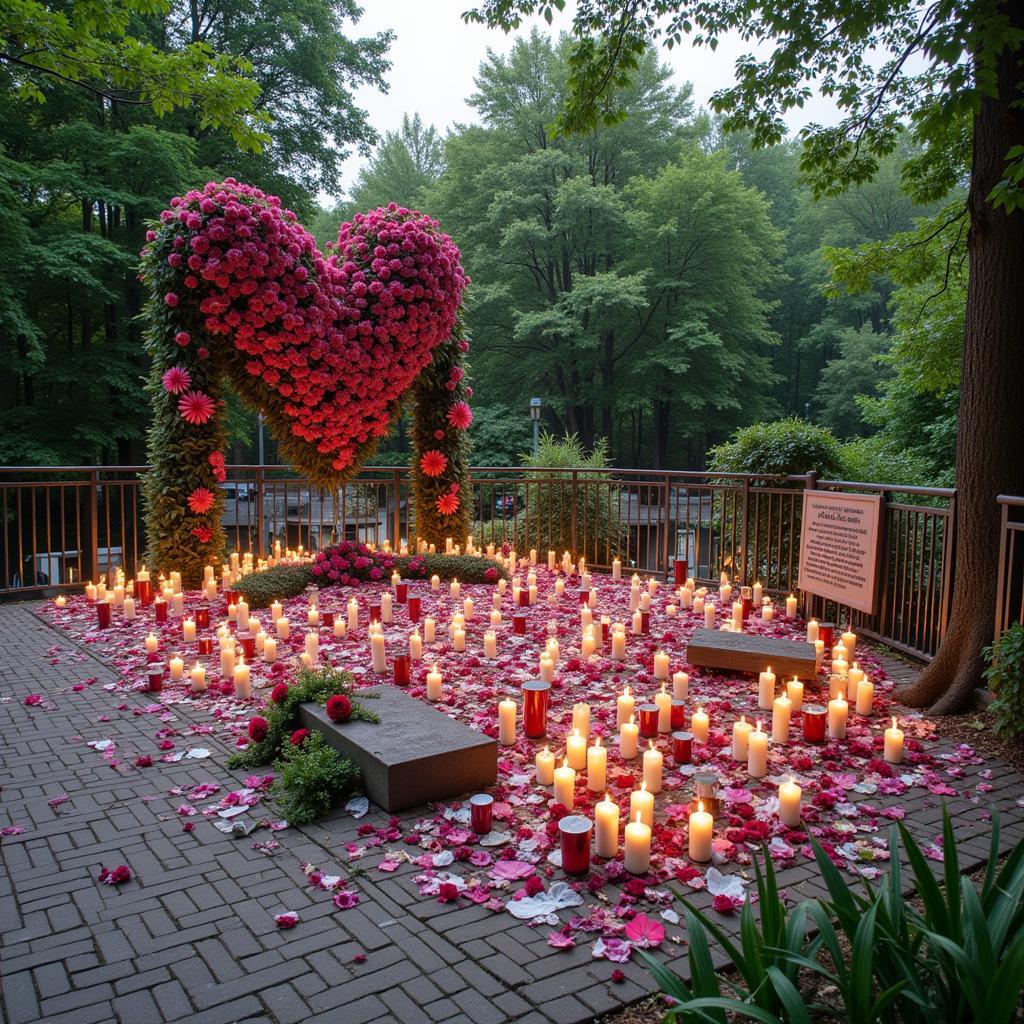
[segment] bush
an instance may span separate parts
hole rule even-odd
[[[999,735],[1012,736],[1024,733],[1024,624],[1015,623],[1003,633],[997,642],[984,650],[984,658],[988,664],[983,673],[995,695],[995,699],[989,706],[995,718],[994,731]]]
[[[326,815],[334,805],[354,790],[360,778],[359,769],[329,746],[321,733],[312,733],[301,745],[284,747],[281,756],[275,763],[275,767],[281,774],[272,792],[284,818],[294,827],[308,824]]]
[[[793,417],[769,423],[759,423],[737,430],[728,441],[711,449],[708,453],[708,467],[711,472],[748,473],[770,476],[808,473],[812,471],[825,478],[833,478],[841,473],[843,466],[842,448],[838,439],[827,429],[798,418]]]
[[[559,438],[544,433],[540,438],[537,455],[522,456],[526,484],[517,488],[517,503],[523,507],[510,519],[497,518],[483,525],[478,543],[510,544],[520,553],[534,547],[539,551],[555,550],[559,554],[568,550],[574,558],[581,555],[595,563],[608,563],[623,545],[625,530],[620,518],[618,488],[614,486],[612,472],[597,472],[611,469],[606,441],[602,438],[588,455],[576,434]],[[588,471],[578,476],[574,496],[570,473],[577,468]],[[530,473],[531,469],[548,471]]]
[[[316,581],[311,564],[280,565],[260,572],[250,573],[238,582],[236,589],[252,609],[268,608],[275,600],[284,600],[301,594],[308,586]]]

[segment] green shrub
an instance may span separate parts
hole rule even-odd
[[[768,423],[757,423],[737,430],[728,441],[711,449],[708,453],[709,472],[748,473],[769,476],[807,473],[813,471],[823,478],[835,478],[843,469],[842,448],[838,439],[827,429],[798,418],[793,417]]]
[[[237,590],[252,609],[268,608],[275,600],[284,600],[301,594],[308,586],[316,581],[310,564],[276,566],[261,572],[254,572],[242,578],[236,586]]]
[[[987,665],[983,673],[996,697],[989,706],[995,718],[994,730],[998,735],[1011,736],[1024,732],[1024,624],[1015,623],[1003,633],[997,642],[983,651]]]
[[[301,669],[294,684],[288,686],[285,697],[280,703],[271,701],[263,711],[269,728],[265,738],[259,742],[251,742],[244,750],[232,755],[227,764],[232,768],[248,768],[269,764],[287,748],[291,734],[298,726],[298,709],[303,702],[325,704],[330,697],[338,693],[353,698],[353,678],[350,673],[328,668]],[[353,699],[351,719],[378,722],[378,717]]]
[[[280,773],[280,778],[275,783],[272,794],[284,818],[294,827],[308,824],[326,815],[334,805],[354,790],[360,778],[360,770],[349,760],[344,758],[328,745],[321,733],[313,732],[301,745],[284,747],[275,767]]]

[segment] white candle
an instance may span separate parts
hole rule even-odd
[[[752,602],[754,606],[761,606],[763,599],[763,586],[760,581],[756,581],[753,585],[752,590]]]
[[[626,685],[622,694],[617,697],[617,727],[629,721],[633,718],[635,706],[635,699],[631,693],[629,686]]]
[[[490,616],[489,620],[492,627],[497,627],[502,622],[502,616],[500,610],[496,609],[492,609],[490,612]],[[496,597],[499,595],[493,595]]]
[[[565,590],[565,583],[564,578],[560,577],[555,581],[555,593],[556,597],[563,597]]]
[[[612,660],[623,661],[626,659],[626,635],[624,630],[615,629],[612,634],[612,650],[611,654]]]
[[[263,657],[265,662],[270,663],[276,661],[277,653],[277,640],[271,637],[267,637],[264,642],[263,649]]]
[[[902,762],[904,754],[904,733],[898,726],[897,717],[893,715],[891,727],[885,730],[884,737],[884,760],[889,763],[898,764]]]
[[[315,666],[318,661],[319,645],[318,634],[314,632],[308,632],[305,637],[305,651],[309,659],[311,666]]]
[[[731,600],[732,594],[732,587],[730,583],[723,581],[720,586],[720,600],[723,606],[728,605]]]
[[[542,653],[539,660],[539,677],[542,682],[551,683],[554,681],[555,669],[554,663],[546,653]]]
[[[619,843],[619,807],[606,793],[604,799],[595,805],[595,851],[597,856],[608,859],[616,857],[618,853]]]
[[[409,656],[411,661],[416,662],[422,660],[423,652],[423,642],[417,627],[409,637]]]
[[[813,644],[819,639],[819,627],[816,619],[812,618],[807,625],[807,642]]]
[[[496,657],[497,638],[494,630],[487,630],[484,635],[483,642],[483,647],[484,657],[488,659],[492,659]]]
[[[145,648],[147,653],[151,654],[157,651],[159,643],[158,637],[151,632],[145,637]]]
[[[247,699],[251,696],[250,677],[250,670],[243,657],[234,668],[234,682],[236,699]]]
[[[248,632],[249,628],[249,607],[247,603],[244,599],[239,599],[236,609],[236,620],[238,632]]]
[[[669,656],[666,652],[659,651],[654,654],[653,663],[653,672],[655,680],[667,680],[669,677]]]
[[[548,550],[548,567],[550,571],[555,571],[556,567],[556,552],[553,550]]]
[[[197,693],[204,692],[207,688],[205,668],[197,661],[190,673],[191,688],[192,692]]]
[[[795,678],[787,683],[787,695],[791,703],[793,713],[801,713],[802,707],[804,688],[803,684],[798,678],[794,677]]]
[[[576,771],[583,771],[587,765],[587,742],[585,737],[575,728],[567,738],[566,743],[566,763]]]
[[[585,739],[589,737],[590,725],[590,707],[588,703],[584,702],[577,702],[573,707],[573,716],[572,721],[574,730],[578,731],[581,736]]]
[[[750,723],[746,721],[745,716],[741,716],[741,719],[734,723],[732,734],[732,757],[734,761],[745,762],[748,757],[749,737],[753,729]]]
[[[221,674],[225,680],[230,680],[233,676],[235,665],[235,651],[232,643],[226,646],[222,646],[220,653],[221,667]]]
[[[690,731],[693,735],[695,741],[699,743],[707,743],[709,728],[709,717],[702,707],[698,707],[697,711],[692,715]]]
[[[653,794],[662,792],[663,754],[653,746],[653,741],[649,741],[649,747],[644,753],[642,762],[643,768],[643,779],[646,790]]]
[[[770,602],[762,605],[761,615],[764,622],[771,622],[774,618],[774,607]]]
[[[276,621],[276,631],[278,639],[287,640],[290,635],[290,624],[287,616],[283,616]]]
[[[709,602],[704,605],[705,628],[709,629],[713,629],[716,621],[716,607],[713,602]]]
[[[646,781],[643,781],[639,790],[633,791],[630,798],[630,818],[634,819],[639,815],[641,820],[653,829],[654,819],[654,796],[647,790]]]
[[[593,631],[593,627],[588,626],[582,636],[581,643],[581,656],[584,661],[588,659],[596,652],[597,644]]]
[[[699,801],[697,810],[691,813],[688,820],[689,825],[688,852],[691,860],[699,862],[709,862],[712,857],[713,833],[713,816],[704,810],[703,802]]]
[[[789,737],[792,703],[787,696],[781,695],[774,700],[772,727],[772,739],[774,743],[785,744],[789,742]]]
[[[769,666],[766,671],[761,672],[759,676],[758,701],[758,707],[763,710],[771,710],[774,705],[776,677]]]
[[[441,700],[443,679],[436,662],[433,667],[432,671],[428,672],[426,679],[426,693],[428,700],[433,701]]]
[[[733,626],[736,631],[742,631],[743,623],[743,605],[742,601],[734,601],[732,605],[732,616]]]
[[[830,738],[837,739],[845,738],[847,725],[848,711],[848,703],[840,692],[835,698],[828,703],[828,733]]]
[[[126,620],[134,620],[136,617],[136,609],[134,599],[130,594],[123,599],[122,607],[123,615]]]
[[[646,592],[641,594],[639,610],[642,612],[649,612],[651,608],[651,594]]]
[[[382,633],[375,632],[370,636],[371,658],[372,668],[375,673],[385,673],[387,670],[385,638]]]
[[[642,633],[642,612],[638,609],[633,613],[632,620],[632,633],[635,635]]]
[[[748,776],[755,778],[763,778],[767,773],[768,735],[762,731],[761,722],[758,720],[755,731],[748,736]]]
[[[456,627],[453,632],[453,650],[460,653],[465,651],[466,639],[466,633],[464,629],[460,627]]]
[[[688,696],[688,690],[689,678],[686,672],[679,671],[673,674],[673,697],[678,700],[686,700]]]
[[[865,674],[855,661],[852,666],[848,669],[846,678],[847,684],[847,698],[848,702],[856,703],[858,689],[858,685],[863,678]]]
[[[234,603],[229,603],[227,611],[229,622],[237,622],[237,605]]]
[[[498,705],[499,729],[499,743],[504,746],[513,746],[516,741],[516,724],[517,706],[515,701],[509,698],[505,698]]]
[[[654,702],[659,709],[658,722],[658,729],[659,733],[667,733],[671,732],[671,718],[672,698],[666,691],[664,682],[660,691],[654,696]]]
[[[538,752],[535,759],[537,782],[540,785],[547,786],[552,785],[554,780],[555,760],[554,756],[546,745],[544,749]]]
[[[651,828],[645,824],[637,816],[627,824],[624,831],[624,842],[625,846],[624,863],[627,872],[634,874],[645,874],[649,869],[650,862]]]
[[[570,766],[564,765],[554,770],[553,781],[553,795],[555,803],[561,804],[571,811],[574,806],[574,790],[576,773]]]
[[[176,655],[169,660],[170,680],[179,681],[183,679],[184,669],[184,664],[183,660],[180,656]]]
[[[474,603],[472,597],[468,596],[464,599],[463,606],[464,610],[463,612],[465,620],[469,621],[473,619],[475,610]]]
[[[184,611],[184,594],[180,592],[174,594],[172,597],[171,606],[170,610],[172,615],[176,617],[182,615]]]
[[[456,601],[460,599],[461,591],[461,587],[457,579],[453,579],[450,585],[450,595],[452,600]]]
[[[433,617],[428,616],[424,620],[424,627],[423,631],[424,643],[435,643],[436,628],[436,624]]]
[[[358,629],[359,617],[359,607],[358,602],[355,598],[351,598],[348,602],[347,607],[347,623],[348,629],[354,631]]]
[[[856,710],[859,715],[866,716],[871,714],[873,709],[873,698],[874,686],[871,680],[866,675],[858,684],[856,696]]]
[[[705,613],[705,598],[703,594],[697,594],[693,600],[692,609],[696,614]]]
[[[622,566],[620,558],[614,558],[612,564],[612,576],[613,580],[621,580],[621,572]]]
[[[638,741],[639,727],[635,722],[632,714],[628,720],[620,725],[620,754],[623,759],[630,760],[636,757],[638,752]]]
[[[601,743],[599,735],[587,752],[586,766],[587,772],[587,785],[589,790],[595,792],[602,792],[606,786],[607,750]]]
[[[786,825],[792,827],[799,825],[801,814],[801,788],[791,777],[789,780],[780,784],[778,792],[779,810],[779,818]]]
[[[795,618],[797,611],[797,598],[791,593],[786,599],[786,613],[789,618]]]
[[[842,634],[842,643],[845,648],[847,661],[853,661],[857,638],[856,634],[848,630]]]
[[[631,614],[638,610],[640,603],[640,594],[641,594],[638,582],[635,580],[631,585],[629,599],[629,607]]]
[[[55,606],[59,608],[65,608],[67,601],[65,595],[58,595],[54,601]]]

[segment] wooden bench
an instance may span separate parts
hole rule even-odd
[[[497,778],[497,741],[455,720],[393,686],[381,686],[362,691],[356,695],[378,693],[380,698],[366,701],[366,706],[380,716],[380,724],[355,721],[337,724],[329,719],[323,706],[309,702],[300,706],[299,715],[301,726],[321,732],[330,745],[360,768],[364,793],[389,813],[495,785]]]
[[[812,681],[816,676],[816,655],[814,645],[805,642],[763,637],[720,630],[696,629],[688,643],[687,660],[691,665],[757,674],[770,667],[781,681],[795,677]]]

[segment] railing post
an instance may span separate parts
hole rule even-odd
[[[99,470],[93,468],[90,472],[90,484],[89,488],[90,498],[90,545],[92,572],[92,578],[98,579],[99,575],[98,550],[99,489]]]
[[[812,595],[805,591],[801,590],[801,594],[804,617],[808,620],[811,616],[813,599]],[[817,490],[817,472],[812,470],[805,474],[804,490]],[[800,529],[793,541],[797,544],[798,555],[797,564],[797,570],[799,574],[799,548],[802,541],[802,534],[804,526],[801,506],[800,515]],[[789,585],[793,586],[792,579]],[[799,584],[799,579],[795,582]]]
[[[994,642],[998,642],[1007,624],[1008,617],[1005,612],[1008,565],[1007,548],[1009,517],[1009,504],[1000,501],[1001,514],[1000,522],[999,569],[998,567],[994,628]]]
[[[257,468],[255,476],[255,483],[257,510],[257,559],[263,559],[267,556],[264,502],[264,473],[262,466]]]
[[[396,467],[393,472],[393,505],[392,528],[392,544],[395,551],[400,550],[401,528],[400,503],[401,471]]]
[[[664,532],[663,555],[663,570],[667,581],[671,569],[670,560],[674,552],[671,542],[671,477],[666,473],[664,483],[665,490],[664,507]]]
[[[577,543],[577,517],[578,485],[578,474],[576,468],[572,472],[571,522],[570,537],[572,550],[574,559],[578,556]]]
[[[749,514],[750,476],[745,476],[743,480],[742,507],[743,522],[742,520],[740,554],[741,558],[740,571],[740,585],[747,585],[747,568],[749,533]],[[734,567],[735,565],[735,551],[734,553]]]

